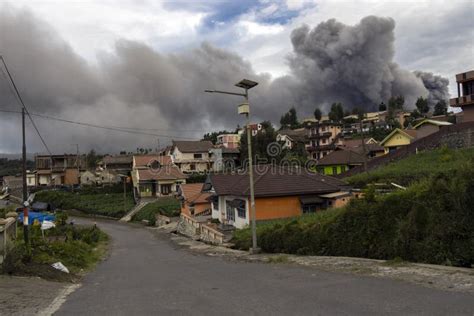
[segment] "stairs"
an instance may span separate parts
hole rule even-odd
[[[151,201],[140,201],[134,208],[119,220],[119,221],[123,222],[127,222],[131,221],[132,217],[150,202]]]

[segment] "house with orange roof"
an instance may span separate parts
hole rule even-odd
[[[179,189],[179,198],[181,201],[181,213],[190,216],[202,216],[211,215],[211,203],[209,197],[212,195],[208,192],[202,192],[203,183],[192,183],[190,184],[182,184]]]
[[[135,195],[141,198],[156,198],[156,197],[173,195],[177,194],[180,185],[186,183],[187,176],[182,173],[177,166],[173,164],[170,156],[152,155],[134,155],[132,161],[132,172],[131,172]]]

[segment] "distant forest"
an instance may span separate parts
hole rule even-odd
[[[0,176],[6,176],[20,174],[22,170],[22,160],[20,159],[14,159],[0,158]],[[27,170],[33,170],[34,168],[34,161],[30,160],[27,160]]]

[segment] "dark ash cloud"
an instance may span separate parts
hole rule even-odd
[[[333,102],[341,102],[348,107],[362,106],[370,110],[393,95],[404,95],[410,107],[419,96],[429,96],[431,102],[447,98],[447,79],[423,72],[412,73],[393,63],[395,22],[391,18],[367,17],[355,26],[347,26],[333,19],[324,22],[312,29],[306,26],[295,29],[290,36],[294,51],[288,58],[290,69],[290,75],[272,79],[268,74],[256,73],[249,62],[238,55],[207,43],[187,52],[176,54],[162,54],[144,43],[122,40],[117,41],[112,53],[101,52],[96,65],[92,65],[75,53],[69,45],[52,30],[46,22],[40,20],[27,11],[15,10],[3,5],[0,9],[0,51],[6,58],[20,90],[32,112],[66,117],[70,119],[105,125],[160,129],[159,135],[198,138],[206,131],[233,128],[244,120],[237,115],[236,105],[243,100],[237,97],[203,93],[205,89],[239,90],[232,86],[244,77],[259,82],[259,86],[251,91],[252,114],[255,120],[269,119],[278,122],[279,116],[291,106],[296,106],[300,114],[311,114],[316,106],[326,109]],[[157,138],[91,129],[38,120],[38,124],[54,152],[71,151],[71,143],[79,143],[84,151],[93,148],[102,152],[141,147],[156,147]],[[15,132],[9,128],[0,135],[0,150],[9,151],[19,150]],[[0,76],[0,98],[2,107],[15,108],[15,104],[5,80]],[[34,151],[42,151],[39,142],[32,142],[31,147]],[[11,118],[0,113],[0,122],[7,122]],[[170,137],[159,137],[162,145],[170,141]]]

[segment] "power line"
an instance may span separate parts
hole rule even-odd
[[[15,89],[16,95],[21,105],[28,116],[33,126],[36,131],[49,155],[53,155],[52,154],[47,145],[44,139],[36,125],[26,106],[23,101],[14,81],[10,73],[6,63],[2,55],[0,55],[0,59],[1,59],[5,69],[7,73],[10,80],[9,79],[9,83],[10,85],[10,81],[13,86],[14,91]],[[3,74],[5,74],[1,68],[0,68]]]
[[[183,137],[170,135],[166,135],[150,133],[142,132],[118,127],[108,126],[104,126],[83,122],[74,121],[66,119],[55,117],[40,114],[32,113],[30,115],[45,119],[57,121],[84,126],[115,131],[133,134],[143,135],[156,137],[171,138],[186,140],[194,139],[189,137]],[[0,112],[11,113],[19,114],[22,111],[8,110],[1,110],[0,108]]]

